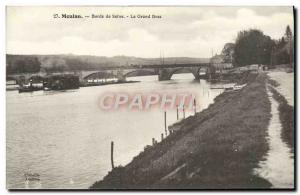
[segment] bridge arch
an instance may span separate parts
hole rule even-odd
[[[179,71],[183,71],[187,72],[192,73],[195,79],[199,79],[200,77],[200,73],[199,75],[201,67],[179,67],[181,68],[165,69],[161,69],[159,72],[159,80],[170,80],[174,74]]]
[[[157,73],[153,70],[154,71],[148,70],[142,70],[136,69],[138,70],[133,70],[128,72],[123,75],[123,77],[131,77],[129,76],[135,73],[136,73],[140,74],[135,76],[140,76],[153,75]]]
[[[191,68],[181,67],[183,68],[178,68],[173,70],[173,71],[170,72],[170,79],[171,79],[173,75],[178,73],[179,72],[186,73],[190,73],[194,75],[194,73],[192,69]]]
[[[97,71],[99,72],[94,72],[87,75],[83,77],[84,80],[93,79],[98,79],[113,78],[117,78],[117,75],[113,74],[115,73],[104,71]]]

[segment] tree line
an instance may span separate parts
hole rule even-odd
[[[236,66],[242,66],[254,64],[272,65],[287,64],[293,65],[294,61],[294,36],[291,30],[290,26],[286,26],[285,34],[278,40],[273,39],[269,36],[265,35],[261,30],[255,29],[251,29],[239,32],[235,41],[235,43],[226,43],[222,51],[223,61],[232,63]]]
[[[26,73],[49,72],[47,73],[56,72],[73,71],[88,70],[92,70],[112,63],[103,62],[102,63],[100,59],[99,62],[89,61],[87,59],[75,56],[71,56],[51,55],[47,56],[25,55],[7,55],[6,60],[6,70],[7,74],[20,73]]]
[[[69,71],[73,72],[85,70],[97,70],[108,67],[121,66],[150,65],[161,65],[161,58],[141,58],[129,56],[118,56],[110,57],[100,56],[78,55],[66,54],[58,55],[14,55],[6,54],[6,66],[7,74],[22,73],[27,73],[44,72],[48,73],[57,72],[62,72]],[[198,63],[200,62],[205,63],[210,60],[207,58],[200,58],[178,57],[168,57],[163,59],[165,64],[186,63]]]

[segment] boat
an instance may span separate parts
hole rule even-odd
[[[31,92],[34,90],[32,88],[26,87],[20,87],[18,91],[19,91],[19,93],[27,92]]]
[[[41,90],[43,90],[43,84],[40,80],[37,82],[32,79],[30,79],[28,84],[21,84],[19,88],[17,89],[19,89],[19,93],[26,92],[31,92]]]
[[[231,87],[225,88],[225,92],[234,91],[240,90],[241,89],[246,86],[246,84],[240,85],[236,85],[238,84],[235,85]]]
[[[246,86],[246,84],[242,84],[244,85],[235,85],[233,86],[233,90],[239,90]]]
[[[43,82],[44,90],[48,91],[51,90],[61,90],[74,89],[78,89],[79,87],[79,76],[74,75],[70,74],[63,74],[59,75],[52,75],[45,77]]]
[[[19,93],[27,92],[31,92],[41,90],[43,89],[39,87],[36,87],[24,85],[20,87],[19,86],[18,92],[19,90]]]

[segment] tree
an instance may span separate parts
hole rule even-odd
[[[286,28],[285,34],[285,38],[287,43],[287,52],[289,56],[289,63],[292,64],[294,55],[294,49],[293,45],[294,45],[293,35],[289,25]]]
[[[221,53],[224,57],[223,61],[226,63],[232,63],[233,61],[233,57],[235,44],[233,43],[226,43],[223,48]]]
[[[293,34],[291,30],[290,26],[287,26],[283,37],[276,41],[276,45],[274,51],[273,59],[273,63],[277,65],[278,64],[293,64],[294,52],[294,41]]]
[[[33,73],[34,72],[39,72],[41,67],[41,64],[37,58],[36,57],[34,58],[27,59],[29,60],[26,62],[25,72]]]
[[[27,56],[17,56],[16,59],[10,58],[12,57],[7,58],[7,73],[11,74],[14,73],[32,73],[39,72],[41,67],[41,64],[37,57]]]
[[[249,29],[251,30],[243,31],[239,32],[236,41],[234,49],[234,53],[233,53],[235,65],[237,66],[241,66],[253,64],[270,64],[272,49],[274,47],[275,43],[269,36],[264,35],[262,31],[255,29]]]
[[[286,27],[285,36],[287,42],[288,42],[292,40],[293,35],[289,25]]]
[[[14,71],[18,73],[24,73],[25,71],[25,64],[26,62],[25,61],[20,59],[21,60],[17,60],[15,64],[15,67],[13,67]]]

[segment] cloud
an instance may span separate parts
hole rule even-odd
[[[210,57],[212,48],[215,52],[220,52],[225,43],[234,41],[238,31],[253,28],[261,29],[264,33],[276,39],[282,36],[288,24],[293,28],[293,16],[292,7],[179,7],[70,7],[8,7],[7,12],[7,53],[20,54],[58,54],[67,53],[108,56],[123,55],[142,57],[159,57],[161,51],[164,51],[166,57],[184,56],[191,57]],[[66,14],[79,13],[82,15],[95,14],[122,14],[126,16],[135,15],[161,15],[163,19],[143,19],[139,18],[133,19],[84,19],[80,20],[72,19],[53,19],[54,13],[68,13]]]

